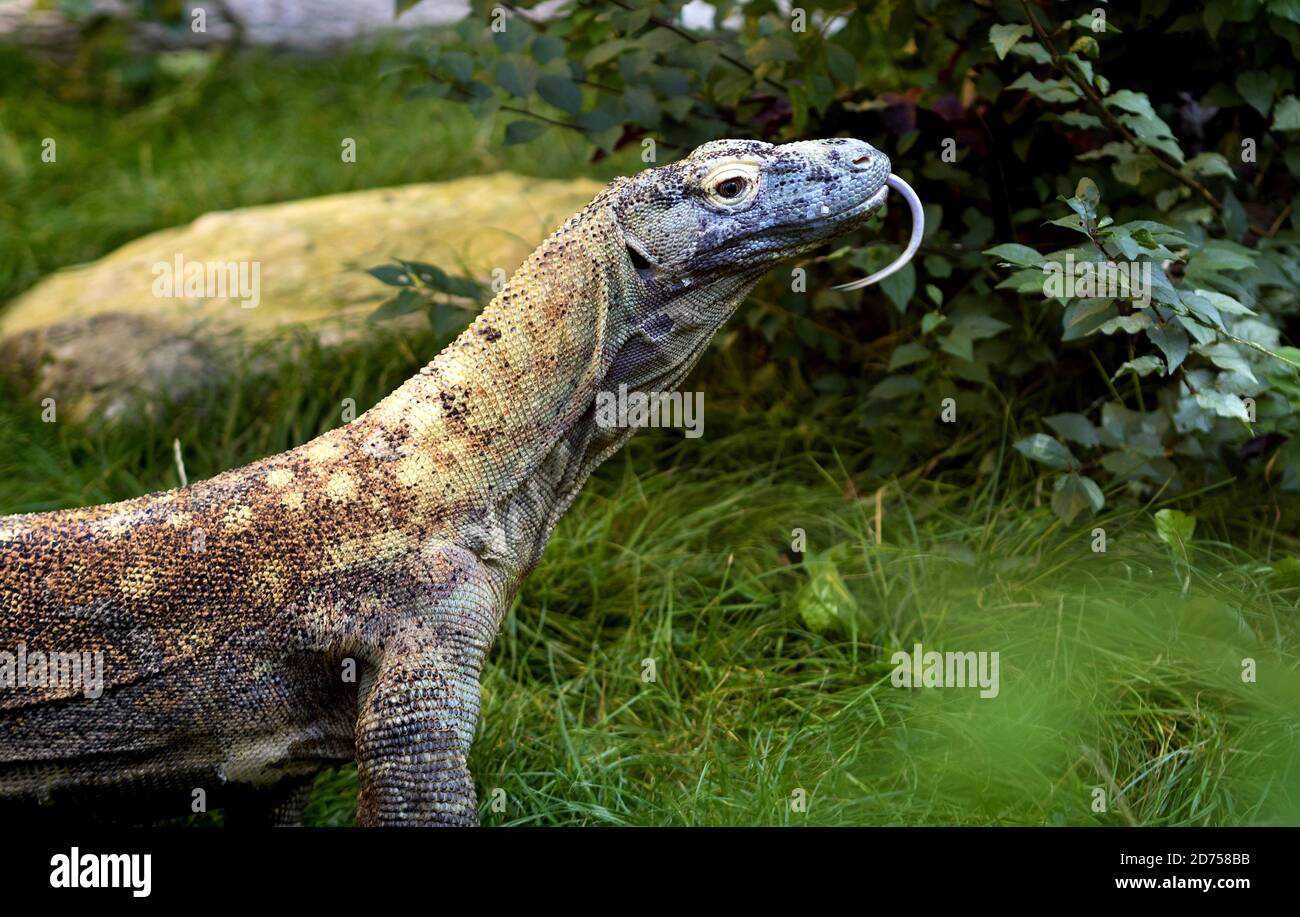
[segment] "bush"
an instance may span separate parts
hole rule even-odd
[[[990,423],[1021,431],[1015,448],[1051,475],[1054,508],[1066,521],[1101,508],[1106,494],[1178,493],[1232,476],[1249,476],[1266,488],[1300,489],[1295,410],[1300,404],[1300,350],[1284,345],[1294,327],[1300,270],[1297,253],[1300,104],[1295,85],[1300,16],[1294,3],[1214,0],[1195,12],[1163,0],[1098,8],[1076,19],[1062,19],[1063,5],[920,0],[849,7],[809,2],[786,13],[770,2],[712,4],[716,28],[685,28],[680,3],[571,3],[543,20],[525,2],[506,9],[480,2],[454,32],[412,46],[406,76],[416,93],[464,101],[479,119],[496,119],[506,145],[545,142],[558,131],[582,135],[594,161],[629,148],[648,163],[670,161],[706,140],[729,136],[781,141],[851,133],[883,149],[927,203],[926,241],[915,263],[864,296],[829,289],[891,260],[899,246],[856,238],[808,263],[806,292],[797,275],[774,271],[739,320],[744,328],[719,340],[749,377],[816,393],[824,406],[848,404],[853,421],[900,445],[874,457],[873,471],[887,478],[951,445],[953,413],[967,427]],[[896,240],[907,235],[905,208],[895,208],[866,236]]]

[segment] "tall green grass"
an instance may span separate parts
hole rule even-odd
[[[801,421],[781,408],[754,414],[709,403],[707,436],[690,441],[671,431],[644,431],[602,468],[560,524],[540,566],[527,581],[486,666],[482,721],[471,759],[487,824],[1300,824],[1299,584],[1273,563],[1297,553],[1296,534],[1273,529],[1274,509],[1265,498],[1224,488],[1176,504],[1202,521],[1187,562],[1156,538],[1149,506],[1133,506],[1067,528],[1035,500],[1034,481],[1019,457],[980,473],[960,458],[922,478],[887,486],[881,504],[882,543],[875,544],[875,489],[886,484],[865,470],[877,445],[860,431]],[[0,514],[129,497],[176,483],[170,441],[180,438],[192,480],[288,447],[336,424],[345,396],[367,407],[428,357],[431,339],[382,336],[350,351],[325,351],[299,340],[267,375],[246,375],[194,402],[135,422],[96,430],[40,422],[36,406],[0,398]],[[904,689],[890,684],[890,654],[918,643],[929,649],[1000,653],[1000,693],[990,700],[968,689]],[[839,630],[814,634],[798,613],[810,576],[809,558],[833,560],[852,595]],[[355,819],[355,772],[347,767],[322,776],[307,815],[313,824],[349,824]],[[796,527],[808,533],[803,563],[790,545]],[[1093,552],[1093,527],[1106,530],[1106,552]],[[996,430],[970,448],[997,451]],[[1241,679],[1245,659],[1256,660],[1257,681]],[[1096,791],[1104,792],[1105,811],[1093,811]]]

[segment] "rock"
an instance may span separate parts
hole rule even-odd
[[[27,382],[30,393],[55,399],[59,417],[85,421],[91,416],[112,420],[130,412],[143,401],[184,399],[219,377],[219,358],[215,350],[184,330],[165,321],[126,313],[105,313],[22,332],[0,341],[0,365]]]
[[[57,271],[17,298],[0,315],[0,370],[37,398],[55,397],[62,416],[78,419],[124,411],[136,398],[181,398],[222,374],[222,352],[232,343],[292,326],[310,326],[324,344],[334,344],[364,333],[366,317],[393,292],[364,271],[397,257],[433,263],[449,273],[489,281],[497,268],[509,275],[544,236],[589,202],[602,185],[589,180],[553,181],[501,173],[436,183],[354,192],[279,204],[209,213],[186,226],[159,231],[131,242],[91,264]],[[167,283],[179,264],[181,280],[192,268],[237,266],[228,279],[258,280],[255,296],[244,297],[234,286],[172,290]],[[216,269],[202,272],[204,281],[221,279]]]

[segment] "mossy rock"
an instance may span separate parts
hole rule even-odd
[[[188,225],[159,231],[133,241],[93,263],[55,272],[9,304],[0,315],[0,365],[22,389],[40,398],[53,397],[75,419],[120,412],[128,400],[174,399],[186,396],[198,382],[219,378],[229,346],[293,326],[310,326],[324,344],[335,344],[365,333],[365,318],[393,292],[364,271],[396,257],[436,264],[447,272],[489,282],[496,269],[511,273],[548,233],[588,203],[602,185],[589,180],[554,181],[501,173],[442,182],[337,194],[318,198],[206,214]],[[154,290],[163,264],[174,266],[179,255],[183,263],[260,263],[260,298],[254,308],[244,308],[237,290],[222,296],[159,297]]]

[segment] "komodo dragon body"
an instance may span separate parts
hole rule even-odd
[[[324,766],[356,760],[359,780],[358,820],[364,825],[475,824],[479,813],[466,759],[478,716],[480,668],[523,577],[534,567],[555,525],[592,471],[634,431],[597,424],[593,405],[600,392],[673,390],[766,268],[860,226],[885,200],[890,161],[863,141],[838,139],[774,145],[748,141],[712,141],[676,163],[617,180],[540,245],[465,332],[411,379],[356,420],[287,452],[182,488],[110,505],[0,518],[0,803],[43,813],[116,811],[131,820],[188,815],[200,790],[237,822],[243,813],[292,824],[314,777]],[[101,691],[53,674],[55,653],[92,653],[103,663]]]

